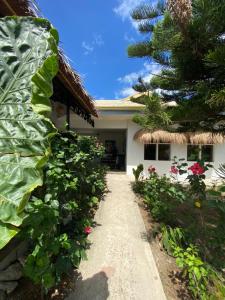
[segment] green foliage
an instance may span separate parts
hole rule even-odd
[[[51,108],[49,99],[53,93],[52,80],[58,70],[57,46],[58,38],[56,31],[52,28],[49,22],[43,19],[16,17],[7,17],[0,19],[0,96],[1,115],[0,126],[0,148],[1,152],[0,163],[0,171],[2,175],[0,185],[0,249],[4,247],[12,237],[16,235],[25,216],[24,209],[29,199],[30,193],[38,186],[42,185],[42,168],[46,161],[50,151],[50,138],[55,134],[56,130],[49,119]]]
[[[145,181],[143,180],[141,181],[136,181],[132,183],[132,188],[134,192],[135,193],[139,195],[142,195],[143,197],[144,193],[145,185]]]
[[[188,168],[188,164],[184,162],[183,163],[184,159],[179,159],[178,161],[176,157],[174,159],[173,166],[171,167],[172,175],[177,173],[180,175],[187,174],[187,178],[186,178],[190,186],[190,191],[192,195],[192,197],[194,201],[199,209],[201,207],[202,201],[206,201],[206,185],[204,181],[206,177],[205,172],[211,168],[212,168],[212,164],[206,163],[202,160],[199,160],[192,165],[192,166]]]
[[[131,15],[134,20],[139,21],[145,20],[149,20],[153,19],[162,15],[165,9],[165,7],[163,3],[163,1],[159,1],[156,7],[152,7],[152,6],[148,4],[144,4],[139,6],[135,9],[132,11]]]
[[[133,121],[135,122],[144,128],[151,130],[162,128],[166,128],[171,122],[169,114],[161,104],[161,102],[160,98],[157,94],[154,94],[150,95],[142,96],[139,101],[141,100],[142,103],[145,104],[145,113],[143,114],[138,114],[133,117]]]
[[[216,272],[206,263],[200,258],[198,248],[192,244],[189,244],[187,247],[186,235],[182,229],[177,227],[173,228],[169,226],[162,226],[162,239],[163,245],[168,253],[176,258],[176,262],[179,268],[181,268],[183,276],[188,279],[188,287],[195,299],[199,299],[203,300],[210,299],[222,299],[218,297],[213,298],[212,295],[220,295],[223,291],[223,280],[219,278],[219,274]]]
[[[165,176],[159,177],[156,173],[152,173],[149,178],[144,183],[144,189],[140,189],[145,202],[148,206],[152,216],[157,221],[164,222],[161,226],[162,238],[162,242],[164,247],[168,253],[176,258],[176,262],[188,284],[189,289],[195,299],[210,300],[214,299],[218,300],[223,299],[225,288],[225,281],[221,273],[225,265],[224,257],[225,235],[224,237],[225,227],[224,221],[225,213],[225,203],[220,193],[225,190],[223,186],[219,187],[206,195],[204,206],[193,207],[193,200],[196,189],[192,190],[193,186],[183,187],[176,183],[172,183]],[[187,165],[182,159],[176,161],[171,170],[174,174],[187,174]],[[202,167],[210,167],[203,164],[196,169],[189,170],[193,173],[206,171]],[[198,174],[189,174],[192,176]]]
[[[152,173],[149,178],[146,182],[144,192],[144,201],[148,206],[151,212],[153,218],[158,221],[165,221],[169,218],[171,218],[172,210],[178,203],[182,203],[185,199],[185,194],[181,187],[177,183],[177,185],[172,184],[166,176],[160,177],[155,173]]]
[[[207,267],[204,263],[199,256],[198,250],[196,246],[195,246],[191,244],[185,249],[184,249],[178,246],[174,248],[174,249],[173,253],[176,258],[176,262],[178,266],[182,269],[184,276],[188,276],[188,284],[189,288],[193,295],[196,299],[200,299],[202,300],[207,299],[207,287],[209,279],[209,272]]]
[[[161,229],[162,233],[162,242],[164,247],[169,254],[172,255],[174,250],[177,246],[182,247],[185,241],[185,235],[182,229],[182,228],[177,227],[173,228],[167,225],[163,225]]]
[[[135,178],[135,182],[137,182],[139,180],[140,176],[144,169],[144,168],[143,164],[139,164],[135,170],[133,167],[132,172],[133,170],[133,174]]]
[[[218,121],[224,120],[224,116],[218,114],[225,109],[224,85],[225,75],[225,48],[224,44],[225,22],[224,16],[225,12],[225,5],[224,1],[214,0],[192,0],[192,16],[189,23],[185,24],[185,29],[180,25],[179,21],[172,17],[160,0],[159,3],[160,7],[151,7],[147,4],[143,4],[132,12],[131,17],[138,22],[140,32],[148,34],[145,41],[130,45],[128,49],[128,57],[150,58],[150,62],[157,64],[162,67],[161,73],[153,77],[150,82],[145,83],[149,90],[157,92],[159,88],[162,101],[176,100],[178,106],[170,109],[172,121],[183,123],[183,130],[215,130],[224,131],[224,125],[217,126]],[[139,84],[135,84],[135,89],[141,92],[143,91],[143,86]]]
[[[139,43],[132,45],[131,44],[128,48],[128,56],[131,57],[145,57],[149,55],[150,56],[149,54],[152,50],[152,44],[149,42],[141,42],[143,43]]]
[[[27,259],[24,271],[26,276],[30,277],[34,282],[40,284],[46,290],[59,282],[62,274],[66,273],[73,267],[78,267],[81,259],[86,259],[85,250],[88,244],[85,229],[93,225],[92,219],[94,211],[103,195],[105,188],[105,170],[99,163],[104,152],[103,146],[98,145],[96,138],[86,137],[78,137],[73,133],[63,133],[55,136],[52,145],[52,153],[44,172],[44,187],[36,191],[26,208],[26,212],[30,215],[24,220],[22,233],[23,237],[31,239],[31,252]]]

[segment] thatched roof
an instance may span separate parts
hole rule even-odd
[[[189,135],[190,143],[193,144],[221,144],[225,143],[225,135],[221,133],[203,132],[196,132],[194,133],[190,133]]]
[[[140,129],[134,136],[134,140],[135,140],[143,144],[154,143],[163,143],[184,144],[220,144],[225,143],[225,135],[224,135],[220,133],[204,132],[183,133],[179,133],[169,132],[164,130],[148,131],[150,130]]]
[[[134,140],[139,141],[139,142],[144,144],[153,143],[170,143],[181,144],[185,144],[189,141],[188,140],[185,134],[177,133],[171,133],[167,131],[163,130],[157,130],[152,132],[144,129],[140,129],[134,136]]]
[[[74,102],[79,105],[81,109],[82,109],[87,113],[92,115],[97,116],[97,113],[92,98],[88,94],[82,85],[81,80],[79,76],[71,67],[67,59],[60,49],[59,62],[59,66],[60,64],[59,71],[57,77],[72,96]],[[15,15],[22,16],[31,16],[36,17],[40,15],[37,7],[34,1],[30,0],[1,0],[0,9],[0,16],[4,17],[5,16]]]

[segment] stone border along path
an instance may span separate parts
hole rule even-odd
[[[108,299],[117,300],[166,300],[162,285],[149,243],[146,240],[146,229],[133,193],[130,184],[130,180],[127,175],[118,173],[107,174],[107,180],[109,192],[101,203],[95,217],[97,224],[89,238],[92,243],[90,249],[87,251],[88,261],[82,261],[79,270],[81,274],[81,279],[77,281],[75,291],[68,296],[67,300],[104,300]]]

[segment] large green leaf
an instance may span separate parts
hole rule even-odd
[[[53,30],[49,22],[43,19],[24,17],[7,17],[0,20],[0,172],[1,176],[0,181],[0,249],[4,246],[17,231],[23,220],[24,216],[23,210],[29,198],[31,191],[42,184],[42,174],[41,169],[47,159],[50,149],[50,138],[57,131],[49,119],[51,108],[49,98],[53,93],[52,80],[58,70],[57,35],[55,30]]]

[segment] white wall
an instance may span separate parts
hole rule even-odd
[[[127,124],[129,117],[130,116],[118,116],[114,118],[113,119],[109,117],[99,118],[93,118],[95,123],[94,129],[127,129]],[[88,129],[92,130],[94,128],[89,124],[88,124],[85,120],[73,113],[71,113],[70,118],[71,124],[71,128],[76,130],[77,129]],[[57,120],[58,124],[63,128],[64,125],[66,120],[65,116]]]
[[[144,145],[133,140],[135,134],[141,127],[134,123],[128,118],[124,116],[116,119],[106,117],[97,119],[95,119],[95,128],[93,129],[89,124],[79,117],[74,114],[71,117],[72,126],[75,130],[89,134],[94,134],[95,130],[102,129],[127,129],[127,136],[126,141],[127,145],[126,149],[127,171],[127,175],[133,175],[132,168],[136,168],[138,164],[142,163],[145,169],[145,173],[147,174],[147,170],[150,165],[154,166],[160,175],[167,174],[169,175],[169,171],[172,165],[172,161],[150,161],[144,160]],[[221,163],[225,163],[225,144],[220,145],[214,145],[214,164],[215,169],[218,168]],[[187,145],[183,145],[171,144],[171,159],[175,156],[178,158],[187,158]],[[217,179],[218,178],[214,169],[207,172],[207,178]],[[102,135],[102,140],[110,139],[110,131],[104,133],[100,131]],[[60,121],[62,125],[65,120],[62,119]],[[121,136],[118,142],[121,146]],[[189,162],[188,164],[190,165],[193,163]]]
[[[147,174],[147,170],[150,165],[155,166],[157,173],[161,175],[165,174],[169,175],[169,172],[173,161],[144,160],[144,145],[133,140],[134,134],[141,128],[135,124],[131,121],[128,122],[127,145],[127,175],[133,175],[132,168],[136,168],[138,164],[143,163],[145,170],[145,174]],[[212,164],[215,169],[211,168],[206,174],[207,178],[215,179],[219,178],[218,177],[215,170],[219,167],[220,164],[225,163],[225,144],[220,145],[214,145],[214,161]],[[171,144],[171,160],[175,155],[178,159],[181,158],[187,159],[187,145]],[[193,162],[188,162],[188,165],[192,166]]]

